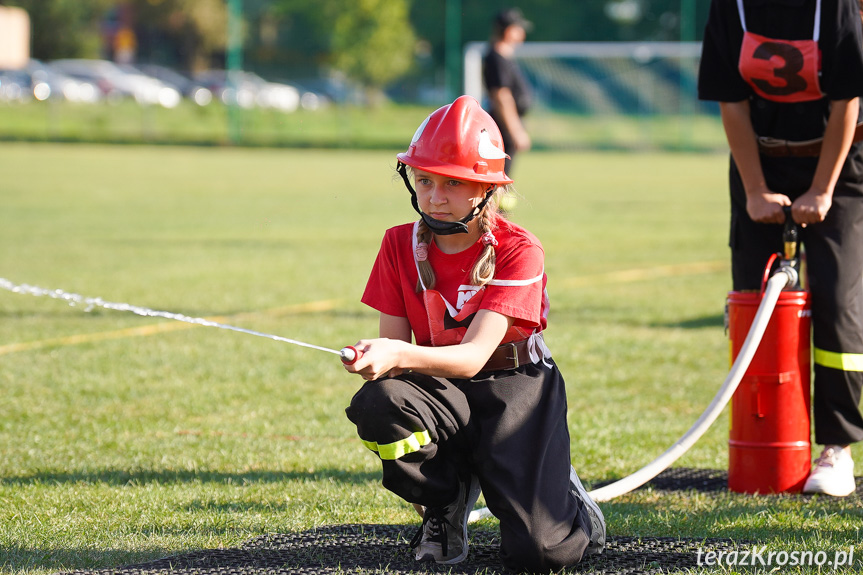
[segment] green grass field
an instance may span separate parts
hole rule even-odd
[[[429,112],[430,106],[388,104],[377,108],[334,106],[315,111],[301,110],[291,113],[254,109],[250,110],[230,109],[220,104],[201,107],[185,102],[175,109],[141,106],[132,102],[98,105],[80,105],[62,102],[50,101],[21,104],[0,103],[0,141],[9,141],[225,145],[235,139],[235,143],[249,146],[387,149],[400,146]],[[536,108],[525,120],[535,148],[546,150],[596,149],[615,150],[718,150],[726,148],[726,141],[718,115],[645,116],[637,118],[615,114],[571,114]]]
[[[194,550],[235,546],[258,535],[343,523],[419,523],[411,508],[379,486],[379,463],[361,445],[343,412],[360,380],[345,373],[336,356],[252,336],[96,308],[90,311],[54,299],[0,292],[0,571],[14,574],[115,567]],[[377,332],[377,315],[358,302],[384,229],[415,218],[402,184],[394,178],[394,152],[0,144],[0,278],[220,321],[336,349]],[[520,156],[515,174],[521,199],[513,218],[536,233],[544,243],[552,306],[547,341],[568,382],[573,463],[587,483],[622,477],[648,463],[687,430],[710,401],[727,373],[729,345],[723,331],[724,296],[728,292],[726,159],[723,154],[533,153]],[[845,550],[860,543],[861,500],[644,490],[602,504],[611,536],[722,538],[762,542],[777,550]],[[724,415],[676,466],[726,469],[728,417]]]

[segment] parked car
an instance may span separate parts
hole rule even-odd
[[[122,73],[111,63],[98,60],[70,59],[61,59],[50,62],[51,67],[55,70],[78,80],[89,82],[97,86],[105,99],[111,102],[115,102],[126,97],[133,97],[133,92],[124,79]]]
[[[174,108],[182,101],[182,95],[179,90],[158,79],[146,74],[132,65],[126,64],[117,64],[117,67],[125,74],[127,79],[133,87],[136,101],[143,104],[157,104],[167,108]]]
[[[181,93],[185,97],[199,106],[205,106],[210,104],[213,99],[213,94],[207,87],[172,68],[155,64],[142,64],[137,67],[144,73],[159,80],[167,85],[172,87]]]
[[[33,98],[30,88],[30,82],[29,75],[20,70],[4,70],[0,69],[0,102],[23,102]]]
[[[45,63],[31,58],[25,69],[31,76],[31,85],[35,99],[42,101],[53,99],[63,99],[70,102],[93,103],[100,101],[102,95],[97,85],[90,81],[76,79],[61,73]]]
[[[238,80],[232,85],[228,79],[228,72],[225,70],[209,70],[199,73],[192,77],[197,82],[208,88],[216,99],[227,105],[238,105],[245,108],[250,108],[254,107],[255,98],[254,95],[254,86],[243,81],[242,73],[237,74]]]
[[[299,82],[306,89],[317,95],[324,105],[333,102],[340,104],[360,104],[364,102],[365,94],[361,86],[337,75],[300,79]]]
[[[332,103],[329,98],[323,94],[309,89],[304,85],[300,85],[296,83],[291,83],[298,91],[300,95],[300,107],[305,110],[312,111],[318,110],[328,106]]]
[[[178,105],[181,100],[181,95],[177,90],[152,77],[148,76],[131,66],[121,66],[105,60],[69,59],[61,59],[52,62],[52,68],[77,79],[87,80],[96,83],[109,101],[115,101],[125,97],[132,98],[140,104],[151,105],[160,105],[167,108],[172,108]]]
[[[226,70],[210,70],[194,76],[195,80],[210,89],[214,96],[227,105],[238,105],[244,108],[258,107],[268,109],[275,109],[287,112],[296,111],[300,104],[300,93],[295,87],[286,84],[270,82],[251,72],[239,71],[232,73]]]

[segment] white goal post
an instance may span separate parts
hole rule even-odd
[[[621,126],[628,124],[630,134],[610,147],[689,147],[693,137],[707,139],[695,143],[699,147],[724,146],[724,138],[713,127],[717,120],[718,106],[710,102],[700,102],[697,97],[697,78],[701,49],[701,42],[526,42],[516,49],[515,58],[534,91],[534,106],[525,121],[536,124],[538,144],[554,148],[590,145],[583,142],[569,142],[562,129],[547,131],[556,127],[550,116],[608,133],[612,139],[625,131]],[[489,44],[485,42],[472,42],[465,45],[463,64],[464,92],[487,104],[482,78],[482,61]],[[698,130],[688,135],[687,130]]]
[[[524,64],[531,59],[586,60],[611,62],[615,60],[630,61],[634,68],[642,67],[658,59],[672,59],[697,64],[701,53],[701,42],[527,42],[516,48],[515,59]],[[485,96],[482,79],[482,59],[488,47],[488,42],[471,42],[466,44],[464,51],[464,93],[481,100]]]

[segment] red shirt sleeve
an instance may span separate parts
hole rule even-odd
[[[481,307],[514,318],[516,326],[544,329],[546,325],[547,307],[548,302],[545,296],[546,278],[544,271],[544,252],[540,243],[531,233],[507,224],[503,224],[510,228],[506,234],[497,234],[506,238],[497,249],[495,278],[487,286]]]
[[[361,301],[367,305],[385,314],[401,317],[407,317],[407,311],[402,293],[402,278],[399,272],[398,241],[398,228],[392,228],[386,232],[374,264]]]

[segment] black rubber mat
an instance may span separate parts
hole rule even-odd
[[[498,554],[499,534],[496,530],[483,527],[470,527],[470,553],[464,562],[446,568],[413,560],[408,544],[419,525],[353,525],[321,527],[295,534],[272,534],[253,539],[237,548],[198,551],[141,564],[94,571],[74,571],[78,575],[256,575],[355,573],[396,574],[448,573],[459,574],[483,573],[488,575],[503,572]],[[612,534],[602,555],[587,558],[566,572],[633,575],[663,573],[698,567],[698,552],[731,551],[748,542],[717,539],[654,537],[617,537]],[[674,468],[663,472],[646,485],[659,490],[692,490],[715,492],[728,490],[726,471]],[[863,492],[863,478],[858,477],[856,498]],[[610,482],[592,484],[597,487]]]
[[[727,490],[728,475],[727,471],[707,469],[679,468],[671,468],[665,470],[643,486],[642,489],[649,487],[660,490],[672,491],[685,490],[694,490],[704,492],[715,492]],[[596,482],[590,486],[595,489],[614,482],[613,481]]]
[[[360,573],[412,574],[435,573],[471,574],[482,573],[490,575],[503,572],[498,553],[498,536],[496,531],[484,529],[470,529],[470,551],[466,560],[460,564],[446,567],[414,561],[407,543],[417,529],[417,525],[342,525],[323,527],[296,534],[275,534],[254,539],[235,549],[206,550],[116,569],[75,573],[97,575],[154,575],[168,573],[179,575],[248,575]],[[604,554],[586,559],[567,572],[578,573],[637,574],[658,573],[697,566],[698,551],[731,550],[740,544],[729,540],[701,539],[610,537]]]
[[[728,490],[728,472],[724,470],[698,469],[687,468],[671,468],[664,471],[639,489],[650,488],[667,491],[693,490],[703,492],[719,492]],[[849,497],[853,498],[860,498],[863,493],[863,477],[856,477],[856,492]],[[614,482],[612,481],[592,483],[591,488],[597,488]],[[812,497],[804,494],[800,497]]]

